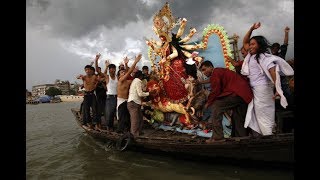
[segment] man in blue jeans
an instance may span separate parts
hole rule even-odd
[[[118,79],[115,74],[116,70],[116,66],[114,64],[110,64],[109,66],[108,64],[109,73],[110,74],[106,76],[106,97],[105,114],[105,118],[107,122],[107,130],[114,130],[114,120],[116,116],[117,98],[117,89]]]

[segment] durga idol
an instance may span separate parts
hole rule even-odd
[[[165,95],[168,100],[173,103],[181,103],[185,102],[188,98],[188,92],[185,87],[185,81],[188,77],[186,72],[185,65],[187,59],[192,57],[192,51],[201,48],[200,44],[190,45],[186,44],[196,32],[195,28],[190,29],[190,33],[186,37],[182,38],[180,37],[183,35],[187,20],[185,18],[176,20],[172,15],[167,2],[164,7],[154,16],[153,21],[153,29],[157,36],[159,37],[160,41],[158,41],[151,39],[146,41],[146,43],[150,48],[153,54],[160,57],[160,61],[158,63],[159,67],[159,71],[160,85],[162,90],[164,90]],[[171,31],[176,25],[180,25],[178,32],[176,34],[171,32]],[[152,59],[152,66],[155,66],[154,61],[155,58]]]

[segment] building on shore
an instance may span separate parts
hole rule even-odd
[[[32,97],[32,93],[30,92],[26,89],[26,99],[31,99]]]
[[[66,81],[56,80],[55,83],[56,88],[60,89],[63,96],[64,95],[70,95],[70,85],[69,81]]]
[[[55,84],[40,84],[42,85],[38,85],[32,86],[32,95],[33,97],[37,97],[42,96],[46,94],[46,90],[47,90],[51,87],[55,87]]]
[[[27,104],[32,102],[33,100],[32,93],[30,92],[26,89],[26,102]]]
[[[76,95],[79,93],[80,85],[76,83],[71,83],[68,81],[62,81],[58,79],[53,83],[55,84],[43,84],[32,86],[32,96],[35,97],[39,97],[45,95],[46,95],[46,91],[51,87],[53,87],[58,89],[61,91],[61,95]]]

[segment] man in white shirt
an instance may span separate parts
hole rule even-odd
[[[107,130],[114,130],[114,120],[116,116],[117,98],[117,90],[118,78],[117,78],[115,73],[116,71],[116,66],[113,64],[110,64],[108,65],[109,73],[110,74],[105,77],[106,85],[106,98],[105,113],[105,117],[107,124]]]
[[[130,86],[128,100],[127,107],[129,111],[130,115],[131,126],[130,130],[131,134],[135,137],[140,135],[141,133],[142,128],[143,124],[143,116],[141,110],[141,97],[144,97],[149,96],[149,92],[143,92],[142,89],[142,81],[143,75],[141,70],[138,70],[135,74],[135,78],[132,82]]]

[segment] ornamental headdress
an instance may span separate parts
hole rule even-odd
[[[160,37],[160,36],[164,36],[166,39],[166,41],[171,42],[172,38],[171,37],[171,31],[175,26],[176,24],[175,19],[172,15],[172,13],[169,7],[169,3],[167,2],[160,11],[156,14],[155,15],[153,19],[154,26],[153,27],[154,32]]]

